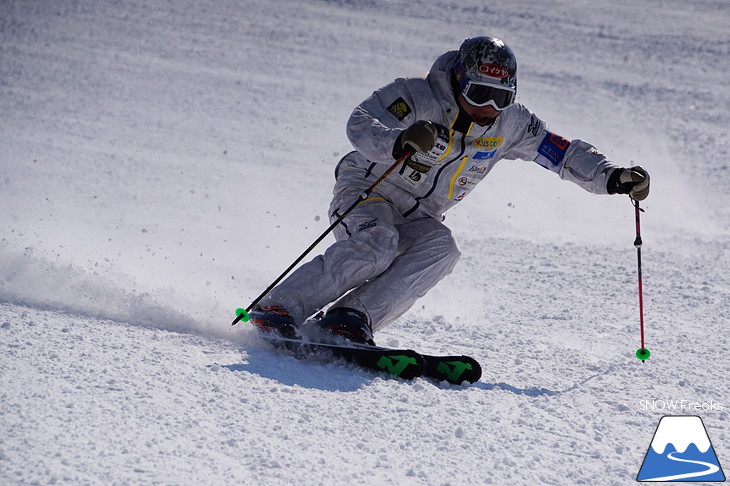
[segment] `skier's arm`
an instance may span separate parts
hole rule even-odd
[[[414,81],[403,78],[399,78],[392,83],[376,91],[353,110],[347,124],[347,135],[354,148],[368,159],[374,162],[392,163],[394,148],[399,137],[403,131],[417,120],[413,100],[407,84]]]
[[[635,200],[643,200],[648,196],[650,181],[648,172],[639,166],[628,168],[618,167],[590,144],[581,140],[572,140],[566,152],[562,165],[562,169],[559,173],[561,178],[573,181],[585,189],[596,194],[627,194]]]
[[[556,171],[562,179],[569,180],[577,184],[586,190],[595,194],[608,194],[608,181],[612,173],[620,168],[612,162],[592,145],[582,140],[576,139],[569,142],[569,145],[565,151],[565,156]],[[553,143],[549,137],[555,137],[555,134],[549,133],[543,140],[540,146],[541,150]],[[538,157],[542,156],[539,152]]]
[[[595,194],[609,194],[614,193],[608,185],[613,173],[623,169],[611,161],[591,144],[579,139],[569,141],[550,131],[545,123],[522,106],[518,106],[505,122],[513,124],[513,132],[520,135],[508,150],[506,158],[530,160],[559,175],[561,179],[568,180]]]

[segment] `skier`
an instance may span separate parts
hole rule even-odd
[[[635,200],[644,200],[649,194],[649,175],[642,167],[623,168],[614,164],[590,144],[579,139],[569,141],[552,132],[543,121],[515,100],[517,89],[517,67],[514,52],[499,39],[488,37],[467,38],[457,51],[446,52],[437,59],[427,74],[399,79],[378,90],[355,108],[347,124],[347,135],[356,150],[345,155],[336,167],[334,193],[329,212],[332,222],[400,158],[405,158],[402,168],[389,176],[334,229],[336,241],[322,254],[295,271],[261,300],[250,312],[251,321],[263,332],[276,332],[289,337],[299,335],[299,327],[316,312],[331,304],[324,316],[309,323],[358,343],[373,343],[373,333],[394,321],[453,269],[461,254],[449,229],[442,223],[444,213],[465,198],[501,159],[530,160],[595,194],[628,194]]]

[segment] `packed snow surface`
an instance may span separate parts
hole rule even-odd
[[[721,464],[730,464],[729,408],[730,228],[730,3],[724,0],[507,1],[276,0],[143,2],[10,0],[0,2],[0,484],[393,484],[632,485],[662,415],[701,415]],[[646,344],[653,356],[643,364],[633,356],[640,345],[634,211],[627,196],[594,196],[530,162],[505,161],[446,218],[464,254],[455,271],[398,321],[375,336],[378,343],[429,352],[472,355],[483,364],[483,378],[472,386],[392,379],[347,365],[307,362],[276,354],[244,323],[231,328],[235,307],[245,307],[325,229],[335,163],[352,148],[345,135],[345,120],[361,100],[396,77],[423,72],[441,54],[475,34],[502,37],[519,57],[519,99],[565,138],[588,140],[621,166],[641,165],[652,174],[652,189],[642,219]]]

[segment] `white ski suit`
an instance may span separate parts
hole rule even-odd
[[[454,267],[461,253],[449,229],[442,223],[444,213],[466,197],[500,159],[518,159],[532,161],[593,193],[607,194],[606,185],[611,172],[618,168],[591,145],[581,140],[568,141],[547,130],[546,124],[520,104],[509,105],[490,126],[478,126],[459,107],[452,83],[452,66],[459,52],[451,51],[440,56],[426,75],[398,79],[376,91],[353,111],[347,125],[347,134],[356,151],[347,154],[338,165],[330,216],[332,222],[346,209],[394,163],[393,147],[402,131],[418,120],[429,120],[438,126],[439,136],[435,147],[428,155],[418,154],[413,157],[434,166],[427,172],[418,172],[408,166],[386,178],[365,201],[360,204],[333,230],[337,241],[322,254],[300,268],[267,295],[262,305],[279,305],[287,309],[298,324],[320,309],[335,301],[333,306],[354,308],[366,313],[374,332],[390,323],[405,312]]]

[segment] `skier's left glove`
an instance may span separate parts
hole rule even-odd
[[[639,166],[628,168],[620,168],[613,171],[607,183],[607,190],[609,194],[627,194],[633,199],[637,201],[642,201],[649,195],[650,185],[650,178],[648,172]]]

